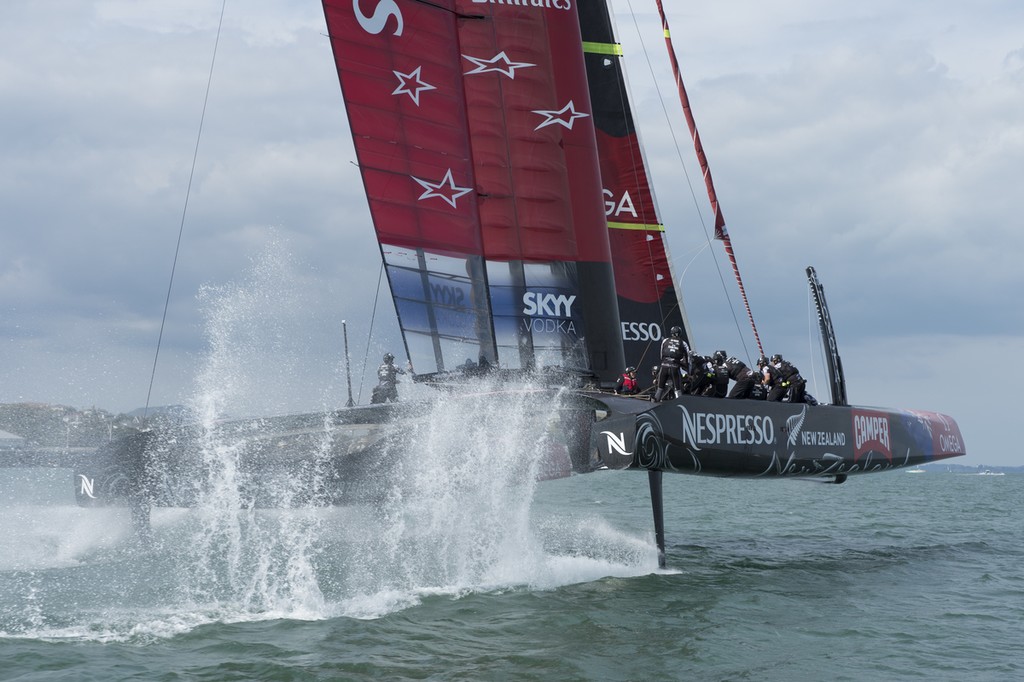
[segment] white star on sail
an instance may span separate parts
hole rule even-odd
[[[523,62],[512,62],[503,50],[489,60],[470,56],[465,54],[461,56],[473,64],[477,67],[467,72],[463,75],[467,75],[494,72],[503,74],[507,76],[511,79],[515,79],[515,69],[533,67],[537,65]]]
[[[417,106],[419,106],[419,96],[421,92],[437,89],[436,87],[425,82],[421,78],[421,66],[419,66],[411,72],[406,74],[397,71],[393,71],[399,81],[399,85],[392,93],[392,95],[408,94]]]
[[[571,99],[562,109],[556,111],[552,110],[534,110],[531,112],[546,117],[546,120],[536,127],[535,131],[544,127],[555,124],[561,125],[571,130],[573,127],[573,121],[579,118],[589,117],[589,114],[575,111],[574,103]]]
[[[418,201],[434,197],[440,198],[450,204],[453,208],[457,208],[456,199],[472,191],[472,188],[464,188],[456,186],[453,179],[450,167],[440,183],[433,183],[413,176],[409,176],[423,187],[426,191],[418,197]]]

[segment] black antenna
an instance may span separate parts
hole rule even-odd
[[[834,330],[826,302],[823,288],[818,279],[814,268],[808,265],[806,272],[817,310],[829,376],[832,399],[832,405],[848,405],[845,380],[841,359],[838,352]]]

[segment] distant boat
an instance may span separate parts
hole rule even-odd
[[[908,473],[915,474],[926,473],[925,469],[918,467],[914,467],[916,468],[909,469],[905,472]]]
[[[994,472],[990,470],[986,470],[978,473],[976,475],[985,476],[1003,476],[1005,472]]]

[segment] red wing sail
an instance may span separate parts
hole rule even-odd
[[[660,340],[675,326],[683,327],[686,340],[691,339],[674,283],[662,225],[658,216],[631,110],[621,60],[621,48],[615,41],[610,15],[606,3],[600,0],[592,0],[580,6],[580,21],[597,136],[601,170],[626,364],[641,368],[659,363]],[[644,379],[649,375],[641,370],[638,375]]]
[[[464,360],[482,359],[511,368],[550,364],[582,366],[612,381],[622,364],[610,253],[602,208],[600,178],[576,10],[564,1],[541,6],[449,0],[429,4],[410,0],[324,0],[325,14],[368,200],[409,355],[420,373],[452,369]]]
[[[367,16],[357,1],[324,1],[325,13],[344,93],[350,126],[377,234],[382,244],[470,254],[481,254],[470,146],[466,134],[466,108],[461,86],[462,70],[451,9],[432,4],[409,2],[398,5],[388,0],[375,5],[366,3],[372,13]]]

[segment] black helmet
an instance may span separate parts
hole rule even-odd
[[[763,355],[762,355],[758,358],[757,363],[757,365],[760,369],[768,364],[768,359]]]
[[[722,364],[726,362],[727,356],[726,352],[723,350],[716,350],[713,355],[713,359],[716,364]]]
[[[781,354],[774,354],[771,358],[771,363],[773,364],[777,364],[781,362],[782,362],[783,358],[782,358]]]
[[[682,328],[678,326],[673,326],[670,330],[670,336],[673,337],[678,338],[682,336]]]
[[[625,373],[630,374],[628,373],[633,373],[636,371],[635,367],[631,366],[629,366],[625,368]]]
[[[383,359],[385,363],[391,363],[394,359],[394,355],[389,352],[388,352],[384,354]]]

